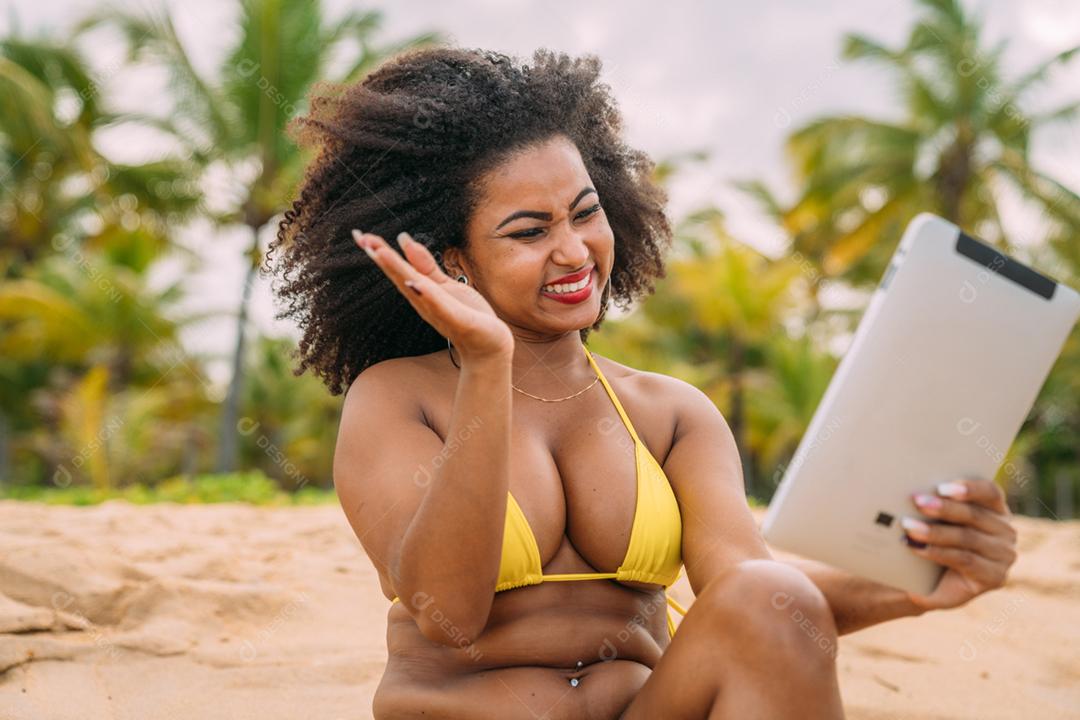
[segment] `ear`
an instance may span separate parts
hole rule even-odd
[[[461,252],[459,248],[453,247],[449,247],[442,253],[441,260],[444,272],[453,279],[455,279],[464,272],[461,262]]]

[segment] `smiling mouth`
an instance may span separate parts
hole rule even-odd
[[[595,268],[592,266],[580,280],[570,283],[554,283],[542,286],[542,291],[554,294],[567,294],[579,291],[587,286],[591,282],[592,272]]]

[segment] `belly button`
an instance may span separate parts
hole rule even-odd
[[[575,677],[570,679],[569,682],[572,687],[577,687],[581,679]],[[579,660],[577,663],[577,669],[579,669],[583,666],[583,662]]]

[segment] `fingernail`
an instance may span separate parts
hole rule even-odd
[[[933,509],[940,508],[942,504],[941,499],[935,496],[926,494],[917,494],[914,498],[915,503],[921,507]]]
[[[411,280],[407,280],[403,283],[412,290],[418,295],[422,295],[422,292],[416,284]]]
[[[403,231],[398,234],[396,238],[397,241],[403,252],[406,246],[412,241],[408,234]]]
[[[364,237],[364,233],[357,229],[352,229],[352,236],[359,247],[364,250],[367,255],[374,260],[375,256],[374,252],[368,245],[368,241]]]
[[[948,482],[937,485],[937,494],[956,499],[963,499],[967,493],[967,489],[964,484],[955,482]]]
[[[911,535],[904,533],[901,537],[902,541],[916,552],[927,547],[927,543],[914,539]]]
[[[929,534],[930,528],[926,523],[916,519],[908,517],[903,517],[900,522],[901,526],[906,530],[919,536],[925,537]]]

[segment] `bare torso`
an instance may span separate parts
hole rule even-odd
[[[401,603],[390,605],[387,630],[388,662],[374,701],[375,718],[439,717],[500,718],[617,718],[644,683],[669,642],[662,586],[601,580],[544,583],[496,593],[486,629],[471,646],[456,648],[428,641]],[[601,383],[579,396],[561,403],[542,403],[514,392],[511,490],[536,536],[544,573],[613,572],[621,563],[629,542],[636,501],[634,445]],[[593,355],[643,441],[662,466],[672,446],[676,421],[676,409],[664,400],[664,377],[637,371]],[[433,431],[445,441],[458,374],[445,350],[428,355],[395,360],[400,387],[407,387]],[[379,577],[388,602],[395,594],[385,574]]]

